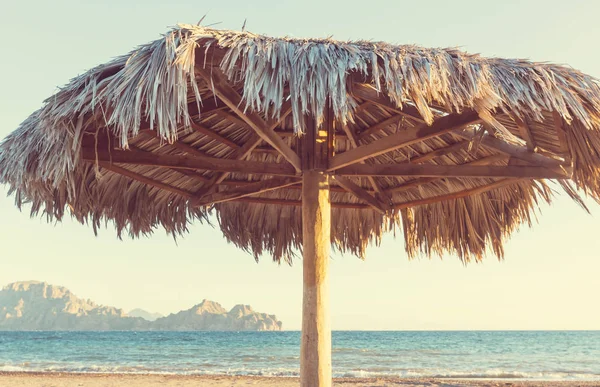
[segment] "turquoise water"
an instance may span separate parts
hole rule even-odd
[[[414,377],[503,378],[519,378],[557,380],[600,380],[600,331],[506,331],[432,332],[428,331],[382,332],[340,331],[333,333],[333,367],[335,377],[356,377],[383,376]],[[0,332],[0,371],[96,372],[254,375],[297,376],[299,369],[300,332]]]

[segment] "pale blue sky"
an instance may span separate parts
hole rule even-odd
[[[311,36],[333,36],[339,39],[368,39],[433,46],[457,46],[489,56],[515,57],[568,64],[593,75],[600,76],[600,54],[596,47],[600,34],[600,2],[594,1],[403,1],[230,1],[216,2],[190,1],[32,1],[24,2],[0,0],[0,35],[4,37],[0,67],[0,138],[10,132],[60,86],[77,74],[156,37],[178,22],[195,23],[208,11],[207,23],[223,21],[218,27],[239,29],[246,17],[248,30],[272,35]],[[331,273],[332,325],[336,329],[600,329],[600,310],[596,305],[600,267],[600,209],[590,201],[592,216],[564,198],[557,199],[552,207],[544,206],[538,223],[533,229],[523,228],[507,243],[504,263],[490,257],[482,263],[464,266],[454,257],[407,261],[402,239],[385,238],[382,246],[370,248],[366,262],[350,256],[334,256]],[[128,310],[135,307],[166,313],[188,308],[206,298],[216,300],[228,308],[237,303],[249,303],[259,310],[277,314],[286,329],[300,329],[301,285],[301,261],[292,267],[275,265],[267,256],[257,265],[252,257],[227,244],[217,229],[197,224],[177,245],[160,230],[150,239],[118,241],[113,230],[104,230],[95,238],[91,229],[68,220],[56,226],[19,212],[0,187],[0,285],[19,280],[37,279],[66,286],[80,296]]]

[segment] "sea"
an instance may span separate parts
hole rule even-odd
[[[600,380],[600,331],[334,331],[332,358],[334,377],[470,378],[495,379],[568,380]],[[159,374],[210,374],[278,376],[297,376],[299,372],[300,331],[276,332],[37,332],[0,332],[0,371]]]

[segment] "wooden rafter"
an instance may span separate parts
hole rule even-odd
[[[264,140],[270,144],[273,148],[278,150],[287,161],[299,172],[301,168],[299,157],[282,138],[275,133],[274,129],[269,127],[267,123],[255,112],[244,112],[242,101],[242,97],[228,83],[225,76],[221,73],[219,69],[213,68],[211,74],[201,68],[197,67],[196,72],[213,88],[213,92],[236,114]]]
[[[218,142],[224,144],[233,149],[238,149],[240,146],[234,142],[220,135],[214,130],[204,127],[204,126],[192,121],[191,126],[195,131],[207,136]]]
[[[402,108],[397,107],[394,103],[378,91],[373,86],[365,84],[356,83],[353,84],[352,93],[353,95],[362,99],[367,100],[381,106],[398,114],[400,114],[420,122],[425,122],[421,116],[417,108],[406,103]]]
[[[515,144],[511,144],[488,134],[484,134],[483,136],[479,136],[473,128],[467,128],[461,131],[456,131],[455,134],[468,140],[473,140],[478,139],[482,145],[495,150],[535,165],[542,166],[550,168],[555,167],[560,167],[564,165],[564,161],[532,152],[526,147],[520,146]]]
[[[566,133],[562,116],[556,111],[552,112],[555,130],[560,144],[559,146],[559,150],[562,156],[568,161],[570,160],[569,147]]]
[[[301,181],[297,179],[289,178],[273,178],[256,182],[255,182],[222,192],[215,193],[198,198],[196,205],[201,206],[211,205],[225,202],[259,194],[299,184]]]
[[[170,168],[170,170],[174,171],[181,174],[188,176],[200,181],[201,184],[205,182],[209,179],[201,174],[201,173],[194,170],[178,169],[174,168]],[[129,146],[130,150],[142,152],[147,152],[141,148],[131,144]],[[175,144],[184,146],[188,146],[177,141],[172,144],[167,143],[166,145],[178,149],[178,148]],[[147,135],[152,134],[156,135],[156,132],[153,130],[148,130],[141,133],[141,135]],[[201,156],[206,156],[203,152],[197,150],[197,154]]]
[[[287,130],[278,129],[274,130],[276,134],[283,138],[290,137],[297,137],[296,133],[295,133],[291,130]],[[343,132],[335,132],[335,137],[344,139],[348,136]]]
[[[99,161],[98,164],[102,168],[118,174],[128,177],[141,183],[155,187],[184,197],[190,199],[193,197],[193,193],[177,187],[169,185],[159,181],[150,178],[143,175],[104,161]]]
[[[231,159],[242,160],[247,158],[258,146],[262,142],[262,138],[254,132],[251,137],[247,140],[245,144],[234,152]],[[214,176],[208,184],[203,188],[202,192],[198,192],[198,194],[208,194],[217,186],[229,176],[229,172],[224,172]],[[279,125],[291,112],[291,104],[288,100],[282,108],[282,113],[279,119],[270,121],[266,124],[269,129],[273,129]],[[281,154],[278,151],[277,154]]]
[[[233,200],[230,202],[239,202],[259,204],[272,205],[282,205],[302,207],[302,201],[298,200],[273,199],[267,198],[243,197],[238,199]],[[332,208],[357,209],[372,209],[368,205],[356,203],[338,203],[332,202],[331,205]]]
[[[370,143],[337,155],[331,159],[328,171],[332,171],[353,164],[358,163],[363,160],[373,157],[419,142],[456,130],[465,126],[479,122],[480,118],[474,111],[461,114],[453,114],[442,117],[436,120],[431,126],[424,124],[417,127],[404,130],[377,140]]]
[[[373,176],[366,177],[377,194],[379,194],[381,199],[388,203],[391,203],[391,198],[386,194],[381,186],[377,180]],[[352,148],[357,148],[359,145],[359,139],[351,128],[345,124],[341,124],[342,128],[344,132],[347,136]],[[361,161],[361,163],[365,163],[365,161]]]
[[[365,202],[376,210],[381,213],[385,213],[391,209],[389,205],[377,199],[364,189],[347,178],[342,176],[335,176],[335,181],[341,186],[351,193],[359,199]]]
[[[405,162],[416,163],[423,163],[434,159],[439,157],[454,153],[466,148],[471,141],[461,141],[442,148],[437,149],[419,156],[405,160]]]
[[[393,116],[386,119],[369,127],[362,131],[359,135],[359,139],[365,138],[372,134],[376,133],[381,130],[402,120],[403,115],[398,114],[398,115]]]
[[[200,115],[209,114],[226,108],[226,105],[218,106],[217,100],[216,102],[214,98],[208,98],[202,101],[200,105],[202,107],[198,111],[198,104],[195,100],[188,103],[188,113],[191,118],[196,117]],[[154,131],[156,127],[156,123],[152,123],[154,128],[151,127],[149,120],[143,120],[140,124],[139,132],[152,129]]]
[[[536,143],[533,136],[529,126],[526,121],[523,120],[516,116],[511,116],[515,122],[518,129],[521,134],[523,139],[525,140],[527,145],[527,149],[532,152],[535,152],[536,147]]]
[[[281,154],[276,150],[272,148],[268,147],[256,147],[253,151],[253,153],[260,153],[273,155],[278,156]]]
[[[146,165],[169,168],[231,172],[253,174],[269,174],[279,176],[296,176],[295,168],[287,164],[257,162],[194,156],[172,155],[157,154],[149,152],[114,150],[110,151],[104,150],[97,150],[89,148],[82,148],[82,159],[89,161],[94,161],[96,160],[115,163]]]
[[[424,185],[430,183],[442,180],[445,178],[431,177],[422,177],[415,179],[411,180],[404,183],[387,189],[386,192],[390,193],[394,193],[401,192]],[[498,154],[479,159],[462,165],[487,165],[491,164],[495,162],[506,160],[508,156],[501,154]]]
[[[511,184],[513,184],[519,181],[519,179],[508,178],[508,179],[499,180],[493,183],[477,187],[465,190],[442,195],[401,203],[395,204],[393,209],[398,210],[424,205],[432,204],[448,200],[453,200],[475,195],[479,194]]]
[[[338,169],[336,173],[343,176],[418,176],[429,177],[470,177],[491,178],[508,177],[538,179],[559,179],[570,178],[570,174],[564,171],[553,170],[545,167],[533,166],[484,166],[462,165],[428,165],[406,164],[378,164],[366,165],[358,164]]]

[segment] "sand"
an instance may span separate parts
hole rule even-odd
[[[243,386],[270,387],[296,387],[300,385],[297,378],[238,377],[234,376],[195,376],[149,375],[97,374],[26,373],[2,372],[0,376],[0,386],[5,387],[19,386],[26,387],[107,387],[111,386],[148,387],[158,386],[175,387],[196,387],[200,386],[213,387],[239,387]],[[600,382],[550,382],[505,380],[453,380],[445,379],[441,380],[429,379],[338,379],[334,380],[334,386],[356,387],[361,386],[369,387],[398,386],[416,387],[420,386],[435,387],[433,386],[446,387],[470,386],[521,387],[541,386],[548,387],[600,386]]]

